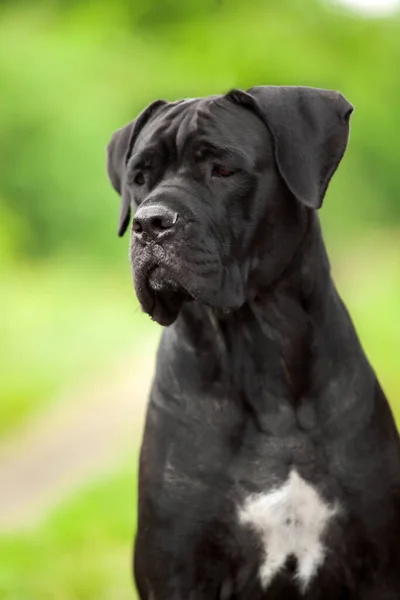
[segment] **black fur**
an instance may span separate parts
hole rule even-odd
[[[346,148],[351,105],[337,92],[304,88],[257,87],[245,92],[235,90],[226,95],[161,104],[115,134],[109,148],[109,172],[113,185],[123,197],[121,235],[128,224],[130,200],[138,208],[161,205],[179,214],[179,221],[155,239],[132,233],[131,256],[136,292],[145,311],[166,327],[160,346],[140,459],[139,518],[135,557],[135,577],[141,600],[394,600],[400,598],[400,456],[398,435],[390,408],[361,347],[350,318],[333,283],[316,212]],[[262,553],[258,537],[238,522],[237,508],[251,492],[265,492],[287,477],[292,468],[315,487],[327,502],[339,502],[342,511],[331,521],[323,541],[328,549],[326,560],[303,596],[293,576],[294,563],[290,559],[266,590],[261,589],[258,573]]]

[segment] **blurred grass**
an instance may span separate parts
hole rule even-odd
[[[0,389],[0,435],[18,425],[39,409],[44,409],[66,385],[71,386],[95,370],[100,370],[119,358],[139,350],[146,351],[146,337],[158,335],[158,327],[142,314],[134,295],[128,260],[124,271],[94,265],[86,266],[58,260],[41,264],[35,263],[4,272],[0,279],[0,292],[3,314],[8,316],[0,321],[0,377],[2,382]]]
[[[136,521],[136,482],[134,460],[120,469],[116,473],[96,482],[59,507],[44,523],[29,533],[0,537],[0,599],[5,600],[125,600],[136,597],[134,593],[131,572],[131,560],[133,544],[133,534]]]

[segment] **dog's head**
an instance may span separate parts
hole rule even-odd
[[[134,121],[115,133],[108,146],[108,172],[113,186],[121,196],[122,202],[118,233],[121,237],[129,225],[131,206],[135,211],[131,232],[131,256],[136,292],[144,310],[162,325],[171,324],[176,318],[183,302],[193,298],[212,306],[225,309],[237,309],[245,302],[259,265],[263,263],[263,284],[268,285],[289,260],[304,228],[305,214],[321,206],[328,184],[344,153],[347,144],[352,106],[340,93],[303,87],[283,87],[261,86],[246,91],[234,90],[225,95],[167,103],[163,101],[154,102]]]

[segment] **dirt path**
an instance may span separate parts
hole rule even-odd
[[[154,352],[146,352],[146,358],[130,358],[119,363],[105,373],[98,374],[77,388],[70,390],[54,403],[54,408],[39,416],[11,438],[0,441],[0,532],[28,527],[38,522],[48,509],[88,479],[109,469],[130,450],[138,447],[148,393],[154,368]]]

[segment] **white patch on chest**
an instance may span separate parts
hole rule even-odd
[[[304,480],[293,470],[284,484],[265,494],[259,494],[248,497],[239,511],[239,519],[242,524],[249,526],[260,535],[263,544],[264,556],[259,572],[262,585],[267,589],[274,577],[285,564],[287,558],[291,555],[297,558],[297,568],[296,577],[303,593],[324,561],[326,551],[322,543],[322,538],[328,522],[338,511],[338,507],[328,505],[313,487]]]

